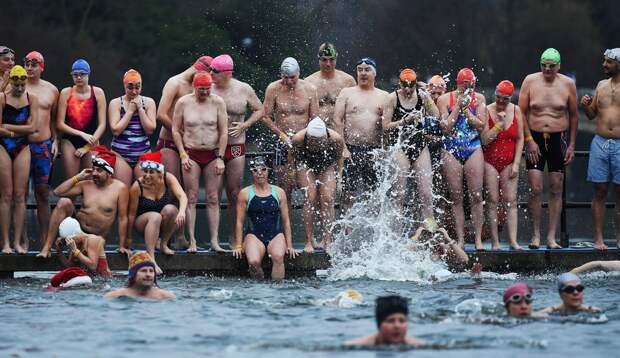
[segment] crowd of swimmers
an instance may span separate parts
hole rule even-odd
[[[324,43],[318,49],[319,70],[302,80],[298,62],[290,56],[282,61],[279,78],[267,86],[263,103],[250,85],[235,78],[231,55],[203,56],[166,82],[158,105],[152,98],[140,95],[144,84],[140,73],[132,68],[122,75],[123,93],[116,94],[108,104],[104,91],[90,83],[91,67],[85,59],[77,59],[71,67],[72,85],[61,90],[41,78],[46,66],[44,56],[35,50],[25,55],[22,66],[15,64],[16,53],[5,45],[0,47],[0,234],[3,254],[26,253],[25,212],[30,179],[35,192],[41,257],[48,257],[59,247],[58,230],[65,217],[75,217],[85,236],[66,243],[71,249],[71,257],[96,272],[112,227],[117,223],[120,252],[130,255],[134,230],[143,234],[147,253],[154,258],[156,249],[171,256],[170,241],[191,253],[196,252],[196,211],[200,182],[204,180],[207,219],[211,250],[220,252],[220,198],[224,189],[229,203],[225,221],[230,229],[230,249],[236,258],[246,257],[255,276],[263,277],[261,262],[266,253],[272,257],[274,278],[284,278],[284,258],[299,255],[293,247],[290,215],[292,190],[301,189],[304,195],[303,214],[306,253],[330,247],[338,187],[341,180],[341,212],[345,212],[374,189],[380,180],[375,163],[385,148],[391,148],[399,175],[391,190],[394,203],[404,208],[410,204],[409,178],[415,179],[417,210],[410,213],[422,225],[414,236],[418,238],[441,232],[445,249],[460,255],[466,239],[464,203],[468,198],[476,250],[483,250],[483,224],[487,224],[492,249],[500,249],[498,226],[506,223],[509,247],[522,250],[517,241],[517,186],[524,147],[529,187],[529,213],[533,226],[529,248],[536,249],[541,245],[540,223],[544,172],[547,167],[549,187],[549,223],[545,239],[547,248],[558,249],[556,230],[560,216],[565,167],[574,159],[579,104],[589,119],[596,119],[596,133],[591,146],[587,178],[596,187],[592,205],[595,248],[605,250],[602,231],[608,185],[613,181],[618,208],[620,201],[620,90],[620,47],[603,52],[603,69],[608,78],[599,82],[593,95],[577,98],[575,81],[560,73],[561,54],[551,47],[540,55],[540,71],[526,76],[514,101],[515,85],[507,79],[497,84],[492,103],[476,90],[477,78],[472,69],[462,68],[456,76],[456,88],[449,90],[445,79],[437,74],[424,82],[412,68],[400,71],[398,89],[389,93],[374,86],[379,69],[374,59],[365,56],[356,63],[355,78],[336,68],[338,53],[333,43]],[[248,160],[253,184],[243,189],[247,130],[259,121],[276,135],[274,158],[254,157]],[[52,212],[49,203],[51,170],[54,163],[63,165],[64,181],[52,190],[60,199]],[[433,197],[445,190],[453,215],[437,215]],[[107,130],[113,135],[109,147],[101,143]],[[439,184],[433,173],[444,172]],[[620,246],[620,222],[615,235]],[[157,135],[156,148],[150,146]],[[155,263],[155,274],[162,272]]]

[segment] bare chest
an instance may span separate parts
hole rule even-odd
[[[307,113],[309,109],[310,100],[304,91],[297,90],[293,92],[287,91],[279,94],[276,98],[276,105],[277,111],[279,116],[285,116],[290,114],[299,115],[303,115]]]

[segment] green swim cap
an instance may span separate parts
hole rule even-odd
[[[542,63],[546,61],[552,61],[556,64],[560,64],[561,61],[560,52],[553,48],[548,48],[543,52],[541,56],[540,61]]]
[[[318,53],[318,57],[320,58],[324,56],[330,56],[334,58],[337,58],[338,54],[335,47],[332,43],[324,43]]]

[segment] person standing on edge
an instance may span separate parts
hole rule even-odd
[[[263,105],[250,85],[233,78],[234,65],[233,60],[229,55],[225,54],[214,58],[211,63],[210,70],[213,81],[212,92],[222,98],[226,104],[228,119],[228,142],[224,156],[225,165],[224,182],[228,201],[227,216],[229,227],[234,228],[236,211],[236,199],[242,186],[243,176],[245,165],[245,153],[246,131],[263,116]],[[249,108],[252,112],[249,118],[245,120],[246,112]],[[231,230],[229,242],[232,243],[234,236],[234,230]]]
[[[559,73],[561,60],[560,54],[556,49],[548,48],[541,56],[540,61],[541,71],[527,76],[522,83],[519,98],[519,106],[524,117],[524,138],[526,149],[526,165],[530,187],[529,210],[532,221],[533,234],[529,247],[533,249],[538,249],[540,245],[540,228],[544,170],[546,164],[549,175],[549,222],[546,240],[548,249],[560,249],[562,247],[556,243],[556,232],[562,209],[562,198],[564,175],[564,168],[573,160],[578,121],[576,86],[572,79]],[[565,130],[569,130],[568,147],[565,134]]]
[[[334,117],[335,129],[344,138],[345,144],[343,155],[345,161],[343,175],[343,214],[353,205],[353,201],[362,193],[374,190],[378,182],[377,174],[374,165],[374,151],[380,148],[382,136],[382,118],[389,93],[375,87],[375,82],[377,74],[377,64],[372,58],[366,57],[358,61],[356,66],[357,80],[357,86],[345,88],[340,92],[336,102]]]
[[[611,78],[599,82],[593,98],[588,95],[583,96],[580,102],[589,120],[597,119],[596,134],[591,143],[588,167],[588,180],[594,184],[594,195],[592,201],[592,209],[594,228],[594,240],[595,248],[602,250],[607,249],[603,239],[603,224],[605,216],[605,205],[610,179],[613,183],[616,200],[616,246],[620,249],[620,84],[620,48],[606,50],[604,54],[603,69],[606,75]]]
[[[442,117],[441,125],[446,135],[443,145],[443,170],[448,186],[458,241],[459,245],[464,246],[465,238],[465,219],[463,203],[463,174],[466,178],[475,233],[475,246],[477,250],[485,250],[482,244],[483,208],[483,199],[482,195],[484,171],[484,159],[480,139],[480,133],[484,128],[487,116],[484,94],[475,92],[476,77],[470,68],[462,68],[457,75],[457,90],[442,95],[436,102]]]
[[[63,134],[61,149],[65,177],[72,177],[80,171],[80,167],[85,168],[90,168],[92,159],[90,152],[91,147],[97,145],[106,130],[106,98],[104,92],[101,88],[89,85],[89,78],[91,71],[89,64],[84,59],[78,59],[73,63],[71,74],[75,86],[64,88],[59,95],[56,123],[58,131]]]
[[[42,54],[34,50],[24,57],[24,64],[27,74],[26,91],[37,96],[39,108],[38,119],[36,126],[36,132],[28,136],[31,158],[31,176],[34,187],[37,206],[38,227],[41,245],[45,243],[51,213],[49,202],[50,182],[53,163],[59,153],[59,142],[57,136],[55,123],[53,119],[57,111],[57,102],[59,95],[58,89],[48,81],[41,79],[41,75],[45,68],[45,63]]]
[[[156,104],[152,98],[140,95],[142,87],[142,78],[138,71],[131,69],[123,75],[123,82],[125,94],[110,101],[109,108],[109,121],[110,129],[114,137],[111,144],[111,148],[117,155],[115,170],[115,177],[123,182],[126,186],[131,187],[134,177],[140,176],[140,171],[137,166],[140,156],[151,151],[149,136],[156,130]]]
[[[235,258],[240,259],[244,251],[250,268],[250,275],[257,279],[264,279],[264,273],[261,266],[265,254],[269,254],[272,262],[272,268],[271,279],[276,280],[282,280],[285,276],[284,258],[287,253],[292,260],[298,255],[292,244],[292,234],[286,192],[281,188],[268,183],[268,167],[263,157],[259,156],[250,161],[250,168],[253,178],[253,184],[241,190],[237,202],[237,208],[235,236],[235,240],[232,252]],[[244,235],[243,227],[248,216],[250,223],[250,230]]]
[[[498,203],[503,202],[501,210],[506,210],[507,214],[509,243],[511,248],[515,250],[522,250],[517,241],[518,212],[517,201],[518,180],[521,156],[523,148],[523,124],[522,115],[519,107],[510,102],[514,89],[512,82],[505,80],[499,83],[495,91],[496,102],[487,106],[488,120],[481,135],[485,162],[484,179],[487,191],[486,203],[488,211],[488,224],[491,230],[492,250],[500,250],[498,228]]]
[[[30,171],[30,153],[27,136],[35,132],[38,124],[38,100],[37,95],[26,93],[27,72],[22,66],[16,65],[11,68],[9,78],[10,90],[6,93],[0,93],[0,168],[3,168],[0,172],[0,233],[3,241],[2,252],[6,254],[14,253],[10,246],[9,237],[11,222],[13,223],[14,243],[14,250],[21,255],[27,253],[26,244],[22,243],[26,211],[26,196]]]
[[[204,177],[207,208],[207,219],[212,250],[218,252],[224,252],[219,243],[220,195],[222,180],[225,169],[224,154],[226,149],[228,136],[228,121],[225,102],[218,96],[211,93],[212,78],[208,72],[200,72],[195,75],[193,80],[194,92],[184,96],[177,101],[174,110],[172,132],[175,144],[179,151],[183,172],[183,180],[189,203],[188,218],[190,241],[188,252],[195,253],[197,249],[195,234],[196,214],[196,205],[198,198],[200,177]]]
[[[15,64],[15,52],[11,48],[4,46],[0,46],[0,92],[4,92],[9,84],[9,77],[10,71]]]

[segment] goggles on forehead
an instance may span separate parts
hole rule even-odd
[[[376,61],[373,59],[368,57],[364,57],[366,58],[363,58],[356,63],[357,66],[362,64],[366,64],[371,66],[375,68],[377,67]]]
[[[0,46],[0,55],[5,55],[10,53],[14,55],[15,55],[15,53],[12,49],[5,46]]]
[[[140,168],[143,170],[152,169],[150,170],[155,170],[163,173],[164,171],[164,166],[163,164],[152,161],[142,161],[140,164]]]

